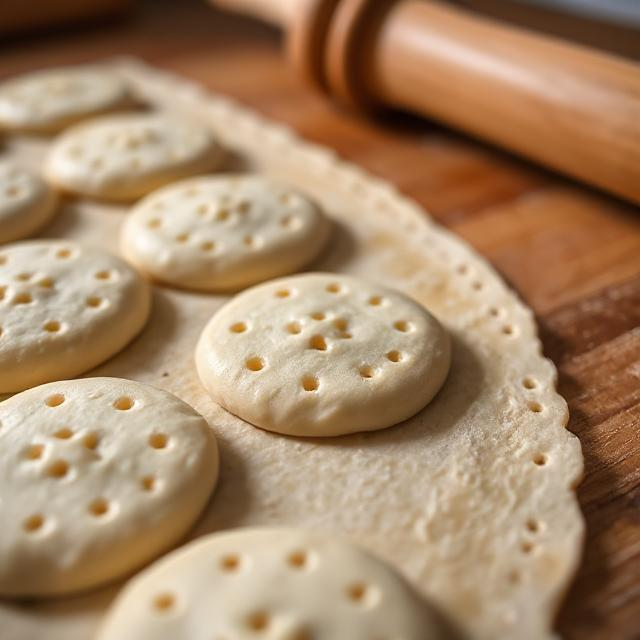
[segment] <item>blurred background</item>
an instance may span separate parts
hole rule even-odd
[[[518,24],[637,58],[640,54],[640,2],[636,0],[450,0],[450,4],[454,4],[468,8],[481,14],[492,16],[514,24]],[[206,0],[28,0],[3,0],[0,10],[0,36],[7,38],[45,32],[59,27],[84,27],[104,25],[107,20],[128,19],[133,20],[140,19],[150,11],[161,12],[189,11],[188,6],[203,5]]]

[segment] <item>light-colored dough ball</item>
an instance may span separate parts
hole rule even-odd
[[[450,344],[447,332],[426,309],[402,293],[355,278],[337,274],[306,274],[269,282],[243,292],[216,313],[202,332],[196,351],[196,363],[201,382],[215,401],[237,416],[261,428],[285,434],[303,436],[328,436],[386,428],[410,417],[427,405],[443,384],[450,366]]]
[[[109,200],[131,200],[144,195],[170,182],[214,169],[222,159],[222,151],[213,134],[203,125],[187,119],[161,114],[121,114],[93,119],[70,128],[56,139],[49,153],[45,169],[51,182],[68,192]]]
[[[0,393],[12,393],[49,381],[73,377],[91,369],[117,353],[139,333],[147,321],[151,303],[150,286],[132,267],[119,258],[101,249],[85,246],[69,241],[30,241],[0,247]]]
[[[46,182],[35,173],[22,167],[11,161],[1,161],[0,166],[0,243],[9,242],[27,237],[42,227],[51,219],[57,208],[58,198],[56,194]]]
[[[124,225],[122,236],[122,250],[132,262],[158,280],[181,287],[214,291],[234,290],[265,280],[294,272],[312,261],[325,245],[330,233],[330,223],[317,206],[305,196],[264,176],[231,176],[194,178],[166,187],[152,194],[134,208]]]
[[[0,519],[3,527],[0,537],[0,596],[49,596],[65,594],[95,586],[127,574],[175,544],[186,533],[201,512],[215,484],[218,471],[217,444],[205,420],[188,405],[166,391],[131,381],[113,378],[92,378],[52,383],[31,389],[0,403]]]
[[[338,538],[301,530],[275,529],[242,529],[212,535],[194,542],[162,559],[131,580],[115,601],[102,624],[96,640],[173,640],[180,637],[195,640],[254,640],[258,638],[286,640],[438,640],[445,637],[433,611],[401,576],[390,567],[369,553]]]
[[[0,128],[11,131],[49,133],[58,131],[71,124],[89,116],[126,107],[133,103],[126,82],[112,72],[98,66],[80,66],[42,70],[22,75],[6,81],[0,85]]]

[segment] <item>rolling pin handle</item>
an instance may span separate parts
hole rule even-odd
[[[614,56],[483,18],[458,8],[422,0],[214,0],[228,7],[245,8],[254,6],[288,29],[288,50],[295,66],[312,85],[352,106],[400,108],[427,116],[640,204],[640,65]]]

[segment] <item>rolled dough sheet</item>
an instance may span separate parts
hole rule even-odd
[[[160,386],[191,404],[207,418],[220,444],[221,475],[218,489],[190,538],[232,527],[252,525],[301,527],[343,535],[382,556],[412,580],[466,637],[477,639],[552,639],[553,616],[579,562],[585,527],[574,492],[584,470],[579,440],[566,430],[568,407],[556,391],[556,369],[542,354],[532,312],[511,292],[491,267],[458,238],[431,222],[423,210],[397,193],[392,186],[338,159],[332,151],[301,141],[289,130],[179,78],[128,58],[105,63],[126,77],[149,106],[208,122],[231,152],[227,170],[261,171],[316,197],[336,222],[330,248],[311,268],[353,274],[403,290],[428,307],[450,331],[453,341],[452,370],[442,390],[426,409],[399,426],[381,431],[327,439],[296,439],[261,431],[230,415],[212,402],[198,382],[193,359],[197,338],[209,318],[228,298],[155,287],[151,321],[138,339],[116,357],[86,375],[124,377]],[[0,631],[4,639],[84,640],[91,637],[119,584],[84,595],[45,603],[0,602]],[[118,237],[127,207],[77,200],[65,202],[61,214],[41,235],[76,239],[118,251]],[[36,167],[42,162],[48,143],[40,138],[8,138],[2,153]]]

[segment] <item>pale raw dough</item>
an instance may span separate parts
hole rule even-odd
[[[173,640],[178,638],[252,640],[258,637],[274,640],[434,640],[444,637],[437,619],[427,605],[395,571],[370,554],[338,538],[296,529],[249,529],[219,533],[201,539],[158,561],[130,582],[121,593],[106,617],[96,640]]]
[[[452,337],[452,364],[444,387],[427,407],[399,427],[332,438],[291,438],[256,429],[214,404],[199,382],[191,355],[206,322],[229,298],[166,288],[157,289],[150,324],[132,346],[99,368],[99,374],[138,379],[171,390],[197,409],[212,424],[221,449],[221,482],[193,537],[236,527],[294,527],[336,534],[368,549],[398,569],[461,630],[461,637],[476,640],[551,640],[556,612],[581,558],[584,526],[575,493],[584,466],[578,439],[566,429],[568,407],[556,389],[556,369],[542,354],[533,314],[487,262],[458,237],[432,222],[422,208],[400,195],[394,187],[337,158],[332,151],[301,140],[292,131],[184,80],[134,60],[111,62],[148,104],[205,122],[245,166],[308,193],[331,216],[336,232],[315,269],[356,276],[401,290],[434,312]],[[12,640],[84,640],[92,638],[116,587],[59,603],[35,604],[0,602],[0,629]],[[116,249],[124,208],[79,199],[58,218],[50,232]],[[11,153],[36,168],[47,151],[46,141],[32,144],[17,138]]]
[[[0,162],[0,243],[4,243],[27,237],[42,227],[51,219],[57,208],[58,198],[53,189],[36,173],[9,160]]]
[[[153,193],[135,207],[125,222],[122,235],[122,250],[132,262],[158,280],[185,288],[214,291],[233,290],[297,271],[315,258],[325,245],[330,233],[330,223],[317,206],[303,195],[295,190],[261,176],[233,176],[205,177],[186,180]]]
[[[90,378],[46,384],[29,390],[0,403],[0,519],[3,528],[0,538],[0,596],[47,596],[60,595],[92,587],[131,572],[177,542],[195,522],[214,487],[218,472],[217,445],[205,419],[187,404],[163,390],[131,381],[114,378]]]
[[[3,82],[0,86],[0,129],[24,132],[55,132],[83,118],[108,111],[123,108],[133,103],[126,82],[115,73],[99,66],[57,68],[29,73]]]
[[[191,120],[158,114],[123,114],[101,117],[79,124],[62,133],[54,142],[47,160],[46,171],[51,182],[68,192],[109,200],[131,200],[146,194],[169,182],[214,169],[222,159],[222,152],[214,136],[206,127]]]
[[[74,376],[87,371],[117,353],[140,332],[148,318],[150,306],[150,287],[135,270],[119,258],[99,248],[84,246],[71,241],[28,241],[0,247],[0,393],[16,392],[41,383]]]
[[[306,274],[268,282],[242,293],[215,314],[203,332],[196,349],[196,362],[201,381],[213,399],[232,413],[261,428],[289,435],[308,436],[329,436],[387,428],[410,417],[428,404],[441,387],[449,371],[450,359],[449,337],[438,321],[423,307],[399,292],[359,279],[336,274]]]

